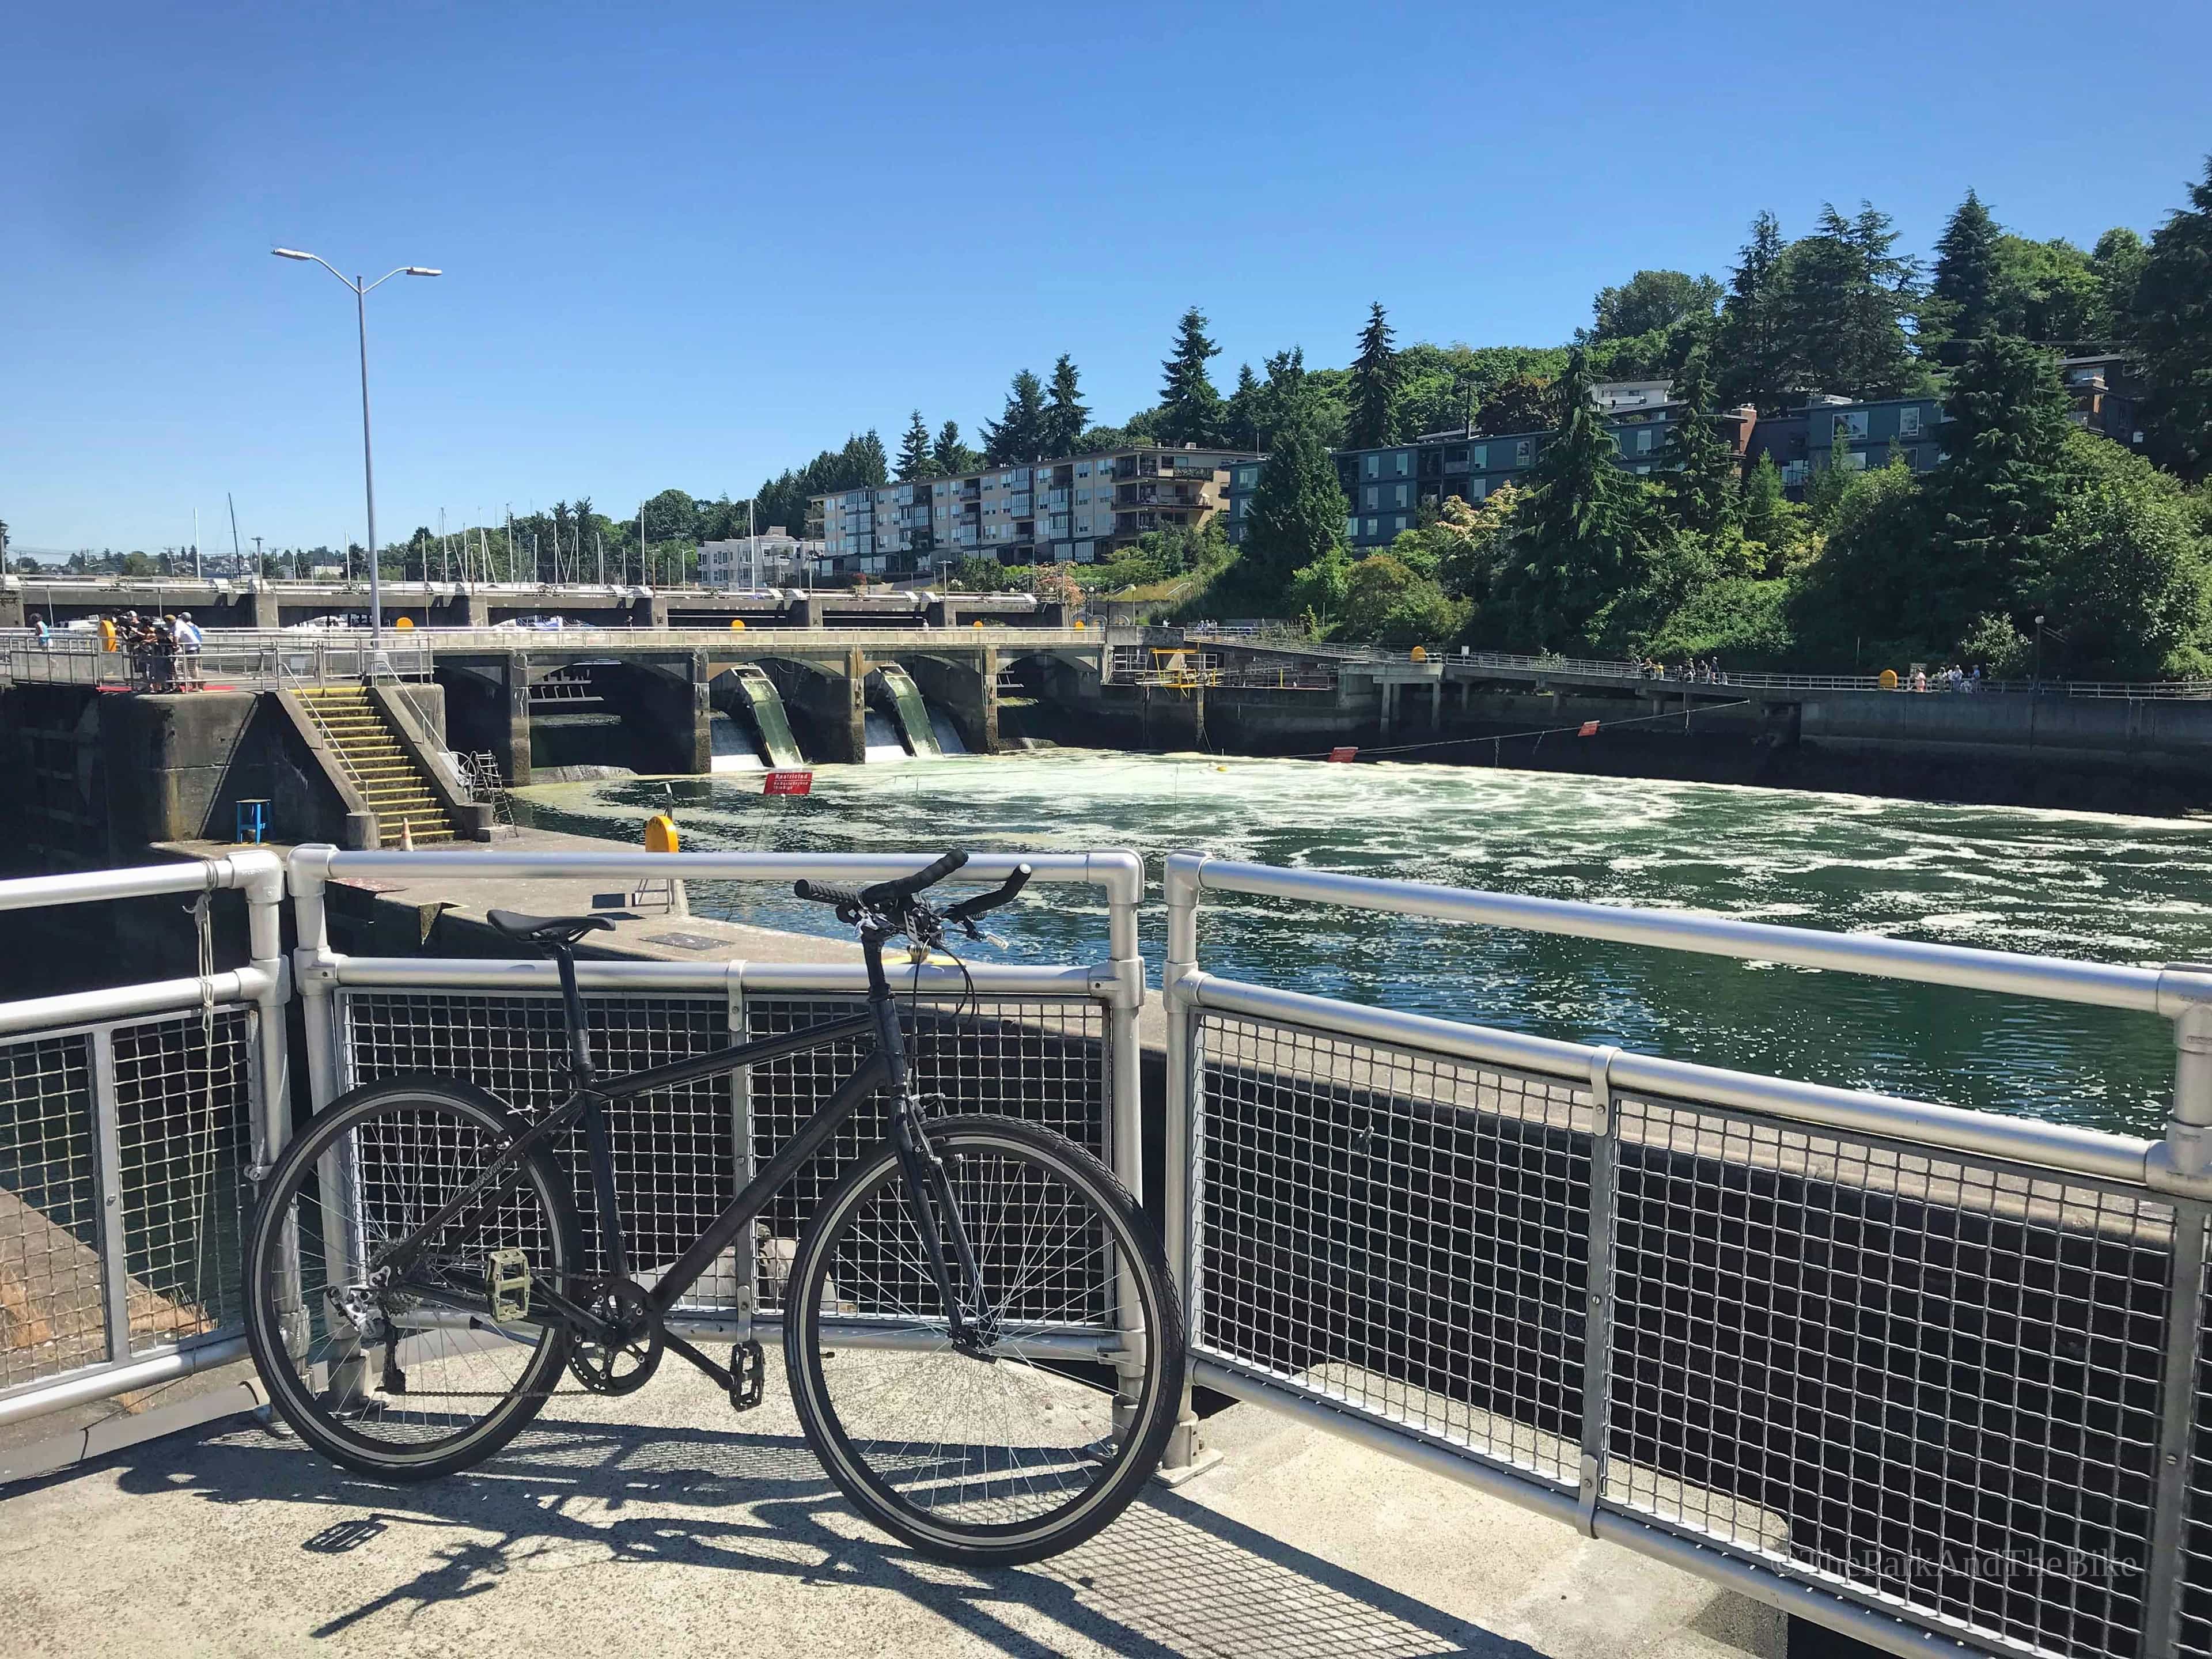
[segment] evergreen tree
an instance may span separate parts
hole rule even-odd
[[[1060,459],[1077,453],[1091,411],[1081,400],[1078,371],[1068,354],[1062,354],[1056,360],[1049,391],[1049,399],[1042,416],[1040,436],[1040,453],[1047,458]]]
[[[2128,337],[2130,332],[2130,316],[2136,285],[2147,251],[2142,237],[2131,228],[2117,226],[2100,235],[2090,255],[2090,268],[2097,283],[2097,301],[2092,323],[2098,339],[2109,343]]]
[[[1752,240],[1741,249],[1722,310],[1720,330],[1721,359],[1725,366],[1720,392],[1731,406],[1749,402],[1764,415],[1780,411],[1790,387],[1781,318],[1781,294],[1785,252],[1778,220],[1763,210],[1752,223]]]
[[[1037,459],[1042,453],[1045,413],[1042,386],[1033,372],[1024,369],[1014,375],[1006,405],[998,422],[985,422],[983,431],[986,463],[994,465],[1008,465]]]
[[[1790,247],[1782,292],[1781,319],[1784,333],[1784,362],[1802,387],[1867,398],[1898,396],[1919,380],[1902,323],[1917,307],[1917,264],[1893,251],[1898,236],[1888,216],[1862,202],[1859,216],[1848,221],[1831,204],[1824,205],[1818,232]]]
[[[2133,346],[2148,382],[2147,425],[2154,452],[2163,463],[2191,477],[2212,476],[2212,158],[2207,158],[2204,180],[2190,187],[2191,207],[2175,210],[2154,236],[2136,277],[2128,314]]]
[[[1923,625],[1929,640],[1955,641],[1978,615],[2010,609],[2027,572],[2048,563],[2064,483],[2062,469],[2069,432],[2070,404],[2052,357],[2017,337],[1991,336],[1970,343],[1947,396],[1942,437],[1946,458],[1925,480],[1929,584]]]
[[[1256,451],[1261,446],[1260,421],[1265,391],[1249,363],[1240,364],[1236,388],[1226,402],[1224,420],[1224,441],[1234,448]]]
[[[1269,458],[1261,471],[1249,508],[1243,556],[1243,586],[1261,599],[1277,596],[1299,571],[1325,557],[1343,556],[1348,507],[1329,453],[1314,428],[1311,410],[1303,395],[1289,404],[1282,426],[1271,436]]]
[[[1347,446],[1353,448],[1377,447],[1395,442],[1400,380],[1398,366],[1384,308],[1379,301],[1371,302],[1370,317],[1361,334],[1358,354],[1351,368],[1350,407]]]
[[[1180,319],[1176,341],[1170,357],[1164,360],[1163,392],[1156,428],[1158,441],[1173,447],[1186,444],[1209,445],[1219,442],[1224,415],[1223,402],[1209,375],[1206,364],[1220,349],[1205,333],[1209,320],[1194,306]]]
[[[1666,489],[1669,508],[1677,523],[1686,531],[1708,536],[1732,525],[1736,514],[1738,466],[1733,447],[1710,420],[1714,389],[1704,348],[1692,349],[1674,388],[1674,397],[1683,404],[1667,434],[1662,454],[1668,473]]]
[[[917,408],[912,413],[909,426],[903,436],[898,457],[896,477],[902,482],[926,478],[935,476],[936,468],[932,452],[930,434]]]
[[[1762,453],[1757,464],[1750,470],[1743,485],[1741,502],[1742,528],[1747,538],[1765,545],[1769,550],[1769,568],[1771,572],[1777,562],[1798,539],[1795,508],[1787,500],[1781,475],[1771,453]]]
[[[1947,341],[1966,341],[2009,330],[2003,326],[2002,313],[2007,309],[2006,276],[2000,252],[2001,228],[1972,188],[1954,212],[1936,245],[1937,256],[1932,283],[1918,318],[1923,345]],[[1948,353],[1948,360],[1955,362],[1964,348]]]
[[[1529,476],[1529,494],[1519,514],[1521,531],[1500,588],[1518,637],[1541,649],[1585,642],[1590,625],[1606,604],[1636,586],[1643,544],[1640,493],[1636,481],[1618,469],[1617,448],[1595,406],[1586,356],[1577,349],[1560,382],[1565,422],[1540,453]]]
[[[932,456],[937,470],[937,477],[954,477],[979,471],[985,464],[984,457],[963,441],[957,422],[948,419],[941,428],[933,445]]]
[[[872,428],[856,437],[849,439],[840,458],[842,465],[843,481],[830,487],[841,489],[884,484],[890,478],[887,453],[878,432]]]

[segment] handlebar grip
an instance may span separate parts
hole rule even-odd
[[[922,869],[912,874],[872,884],[858,895],[860,902],[871,906],[894,905],[933,885],[965,866],[969,854],[957,850],[946,853]]]
[[[947,919],[955,921],[963,921],[1013,902],[1034,874],[1034,866],[1025,862],[1018,865],[1001,887],[991,892],[974,897],[951,907],[945,913]]]
[[[840,906],[849,906],[857,910],[863,903],[862,895],[858,890],[841,885],[811,881],[801,878],[794,884],[793,891],[796,896],[802,900]]]

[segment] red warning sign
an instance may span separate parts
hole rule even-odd
[[[1328,762],[1341,763],[1352,762],[1358,751],[1356,746],[1338,746],[1332,749],[1328,757]]]
[[[1578,737],[1586,738],[1596,735],[1600,728],[1600,721],[1593,720],[1583,722],[1578,730]]]
[[[765,773],[763,792],[764,795],[810,795],[812,775],[811,769],[778,769]]]

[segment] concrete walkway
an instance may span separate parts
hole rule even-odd
[[[1210,1420],[1224,1462],[1173,1492],[1161,1486],[1090,1545],[1040,1566],[979,1577],[931,1562],[871,1531],[849,1511],[798,1435],[774,1352],[768,1402],[743,1418],[679,1361],[628,1400],[563,1393],[504,1455],[466,1474],[416,1488],[379,1488],[241,1417],[140,1446],[76,1472],[0,1493],[0,1650],[12,1656],[372,1653],[386,1659],[454,1653],[945,1655],[1211,1656],[1297,1659],[1463,1654],[1583,1659],[1732,1659],[1784,1652],[1782,1616],[1642,1558],[1243,1405]]]

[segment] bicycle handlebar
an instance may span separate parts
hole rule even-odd
[[[802,878],[794,883],[794,895],[803,900],[831,904],[855,913],[846,920],[855,920],[860,911],[894,908],[962,868],[969,860],[969,854],[953,850],[945,854],[918,872],[859,889]],[[1009,899],[1028,877],[1024,872],[1011,884],[1012,891],[1001,890]]]

